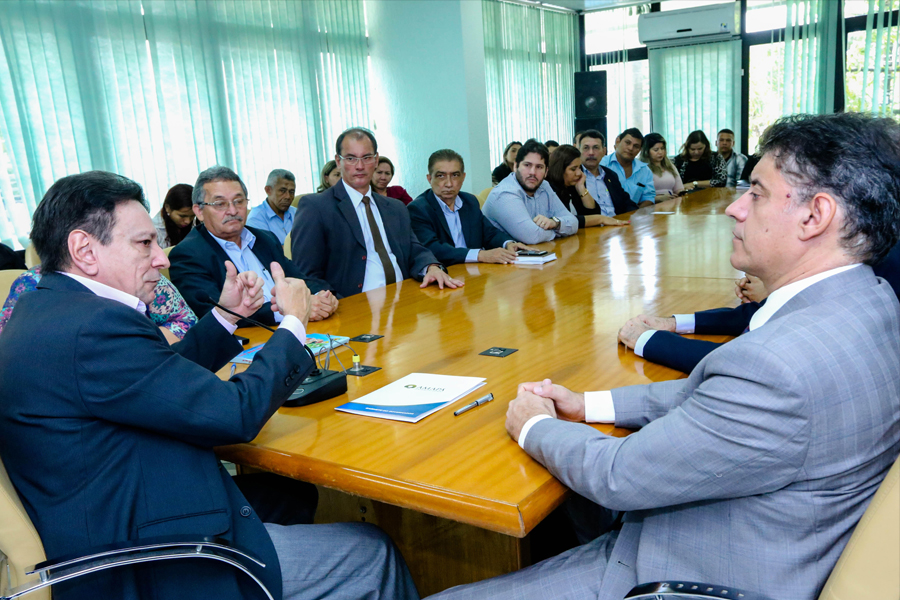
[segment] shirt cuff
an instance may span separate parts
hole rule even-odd
[[[540,420],[554,418],[549,415],[545,414],[540,414],[542,415],[537,415],[528,420],[523,427],[520,433],[518,441],[519,446],[524,450],[525,448],[525,439],[527,434],[531,428]]]
[[[283,317],[278,329],[285,329],[294,335],[301,344],[306,344],[306,331],[301,321],[296,317],[292,315],[288,315]]]
[[[695,331],[695,314],[676,314],[674,317],[676,321],[676,328],[675,332],[679,334],[693,334]]]
[[[507,240],[503,243],[503,247],[504,249],[508,249],[509,244],[515,243],[515,240]]]
[[[212,312],[218,321],[229,333],[229,334],[233,335],[238,328],[237,324],[233,324],[226,320],[219,312],[219,311],[214,308],[213,307]]]
[[[588,423],[615,423],[615,410],[611,392],[609,391],[597,391],[593,392],[585,392],[585,421]]]
[[[276,311],[273,311],[273,316],[276,323],[280,323],[283,322],[284,317],[285,316],[280,313]]]
[[[643,351],[645,346],[649,341],[652,336],[657,330],[648,330],[641,334],[638,339],[635,345],[634,351],[637,356],[643,357]]]
[[[466,263],[478,263],[478,255],[481,249],[470,249],[466,257]]]

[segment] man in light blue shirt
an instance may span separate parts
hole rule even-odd
[[[296,188],[295,177],[291,172],[284,169],[274,169],[268,176],[265,187],[266,201],[252,209],[247,220],[247,225],[255,228],[269,231],[275,235],[279,242],[283,245],[287,234],[292,230],[296,208],[291,206],[295,195]]]
[[[548,183],[544,180],[549,159],[549,152],[543,144],[532,139],[527,141],[520,149],[516,158],[515,171],[500,182],[490,193],[483,208],[484,215],[497,227],[509,233],[514,239],[527,244],[535,244],[574,234],[578,229],[578,220],[561,202]]]
[[[637,128],[631,128],[626,130],[616,138],[613,153],[604,157],[600,162],[601,166],[609,168],[616,173],[622,186],[632,199],[640,208],[653,205],[655,201],[655,187],[652,173],[647,164],[635,159],[641,149],[643,135]]]

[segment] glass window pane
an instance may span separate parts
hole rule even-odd
[[[786,23],[787,8],[785,4],[785,0],[748,0],[747,4],[746,25],[745,31],[749,33],[769,30],[783,28]]]
[[[663,0],[660,6],[660,11],[667,11],[701,7],[702,6],[735,2],[735,0]]]
[[[585,15],[585,53],[589,55],[599,53],[640,47],[644,46],[639,41],[637,24],[639,14],[650,13],[650,4],[641,4],[633,6],[587,13]]]
[[[858,16],[864,16],[868,15],[869,0],[845,0],[843,9],[844,17],[846,18]],[[874,4],[876,13],[878,9],[878,1]]]
[[[649,64],[647,60],[590,66],[591,71],[607,71],[607,137],[613,138],[626,128],[636,127],[644,133],[651,132],[650,109]]]
[[[866,31],[848,33],[845,82],[845,111],[876,111],[882,106],[881,114],[896,118],[900,117],[900,61],[900,50],[898,50],[898,27],[893,27],[885,30],[882,47],[895,54],[887,60],[883,56],[880,64],[875,64],[876,46],[876,36],[873,30],[868,69],[865,62]],[[878,97],[874,99],[876,74],[878,82]],[[885,74],[885,63],[890,65]]]
[[[764,130],[773,122],[783,115],[784,43],[772,43],[751,46],[750,51],[749,109],[748,119],[749,127],[748,148],[750,153],[754,153],[760,137]]]

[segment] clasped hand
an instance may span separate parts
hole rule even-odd
[[[573,392],[562,386],[554,384],[549,378],[539,382],[528,382],[519,384],[517,398],[510,402],[507,413],[506,428],[509,434],[517,442],[522,429],[527,421],[534,417],[542,414],[570,421],[582,422],[585,418],[584,394]]]

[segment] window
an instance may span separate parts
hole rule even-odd
[[[685,9],[717,4],[732,3],[736,0],[666,0],[661,3],[661,11],[668,11]]]
[[[784,44],[776,42],[751,46],[750,51],[749,96],[748,119],[749,124],[748,151],[754,153],[760,137],[766,127],[783,115],[784,55]]]
[[[636,127],[644,133],[651,132],[649,69],[648,60],[641,60],[630,62],[621,62],[604,65],[595,65],[590,67],[591,71],[607,71],[607,134],[611,139],[629,127]],[[611,147],[610,141],[607,146]]]
[[[30,230],[30,216],[29,211],[16,176],[15,170],[9,158],[5,140],[0,133],[0,242],[10,246],[14,249],[22,249],[27,241],[22,239],[21,233]],[[21,235],[16,235],[17,231]]]
[[[585,28],[585,54],[590,55],[641,47],[638,34],[638,15],[650,12],[649,3],[628,7],[587,13],[584,18]]]
[[[881,45],[882,59],[877,62],[877,38],[873,32],[869,44],[869,60],[866,64],[866,31],[861,31],[848,33],[846,56],[845,89],[845,111],[875,111],[887,116],[900,117],[900,45],[898,45],[898,26],[883,30]]]

